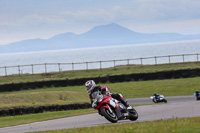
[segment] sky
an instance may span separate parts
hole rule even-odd
[[[36,38],[47,39],[61,33],[72,32],[76,34],[80,34],[88,31],[96,26],[108,24],[112,23],[116,23],[131,30],[142,33],[150,33],[173,32],[187,35],[192,34],[200,34],[200,0],[0,0],[0,45],[3,45],[23,40]]]

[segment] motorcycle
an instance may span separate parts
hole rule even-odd
[[[157,103],[162,102],[167,103],[167,101],[164,97],[163,95],[158,95],[156,98],[154,95],[150,97],[154,103]]]
[[[200,100],[200,93],[198,92],[199,93],[194,93],[194,96],[196,96],[196,99],[197,101]]]
[[[99,114],[103,116],[109,121],[113,123],[115,123],[119,120],[125,120],[130,119],[128,120],[134,121],[138,119],[138,114],[136,110],[132,107],[130,107],[126,108],[122,103],[115,99],[110,96],[112,95],[103,95],[98,91],[97,91],[92,94],[94,98],[92,105],[93,108],[97,110],[98,110]]]

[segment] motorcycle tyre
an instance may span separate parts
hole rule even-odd
[[[165,99],[162,100],[164,101],[162,102],[167,103],[167,100]]]
[[[199,99],[200,101],[200,99],[199,95],[198,97],[196,97],[197,102]]]
[[[153,102],[156,103],[155,99],[152,99]]]
[[[137,111],[133,108],[129,113],[130,113],[130,117],[129,120],[134,121],[138,119],[138,115]],[[134,115],[133,113],[134,111]]]
[[[102,107],[101,112],[105,118],[109,121],[113,123],[116,123],[118,120],[116,113],[114,112],[112,113],[116,116],[114,117],[110,116],[109,111],[110,113],[109,109],[105,108],[103,108]]]

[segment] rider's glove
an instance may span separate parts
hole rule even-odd
[[[97,105],[94,101],[92,104],[92,108],[95,108]]]
[[[92,103],[92,108],[98,107],[97,106],[97,99],[94,99]]]

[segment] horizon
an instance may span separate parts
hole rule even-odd
[[[200,38],[199,40],[192,40],[176,41],[162,42],[146,43],[142,43],[140,45],[140,43],[132,45],[134,44],[115,45],[110,46],[106,46],[90,47],[81,48],[65,49],[49,50],[43,51],[44,50],[40,51],[34,51],[24,52],[4,53],[0,53],[0,57],[2,55],[11,55],[24,54],[28,54],[43,53],[57,52],[61,51],[59,52],[68,51],[75,51],[79,50],[94,49],[98,49],[111,48],[122,47],[137,46],[135,47],[139,46],[143,46],[156,45],[174,44],[181,43],[187,43],[196,42],[200,42]],[[186,54],[188,54],[187,52]]]
[[[53,36],[49,38],[45,38],[44,40],[47,40],[52,38],[58,35],[64,34],[71,33],[75,35],[80,35],[88,32],[92,30],[97,27],[103,26],[116,25],[123,28],[130,30],[137,33],[149,34],[153,34],[166,33],[170,33],[174,34],[172,33],[183,35],[185,34],[182,34],[174,32],[166,32],[152,33],[137,32],[136,31],[129,29],[126,27],[120,25],[116,23],[109,23],[111,24],[97,25],[93,27],[87,31],[82,33],[78,33],[78,34],[71,32],[57,33],[59,34],[53,35]],[[0,44],[0,46],[10,45],[8,44],[10,44],[19,42],[29,40],[39,39],[43,40],[43,38],[28,38],[28,39],[16,41],[17,42],[13,42],[6,44]],[[195,34],[188,34],[191,35],[195,35]],[[193,41],[191,40],[185,40],[188,41]],[[196,34],[196,36],[197,35],[199,34]],[[174,42],[173,40],[172,42]]]
[[[44,0],[40,1],[30,0],[29,1],[23,0],[7,0],[0,2],[0,9],[1,13],[0,16],[1,20],[0,25],[0,45],[6,45],[13,42],[18,42],[23,40],[40,38],[38,39],[47,39],[52,37],[58,34],[69,32],[76,34],[80,34],[88,31],[94,27],[100,25],[104,25],[112,23],[116,23],[133,31],[141,33],[177,33],[187,35],[200,34],[200,13],[199,11],[200,1],[192,0],[181,0],[183,1],[175,0],[164,1],[152,0],[147,1],[141,0],[132,1],[130,0],[123,1],[117,0],[112,0],[108,1],[104,0],[95,0],[95,2],[91,2],[90,0],[85,0],[84,2],[80,0],[71,0],[67,1],[63,0],[55,1],[57,0]]]

